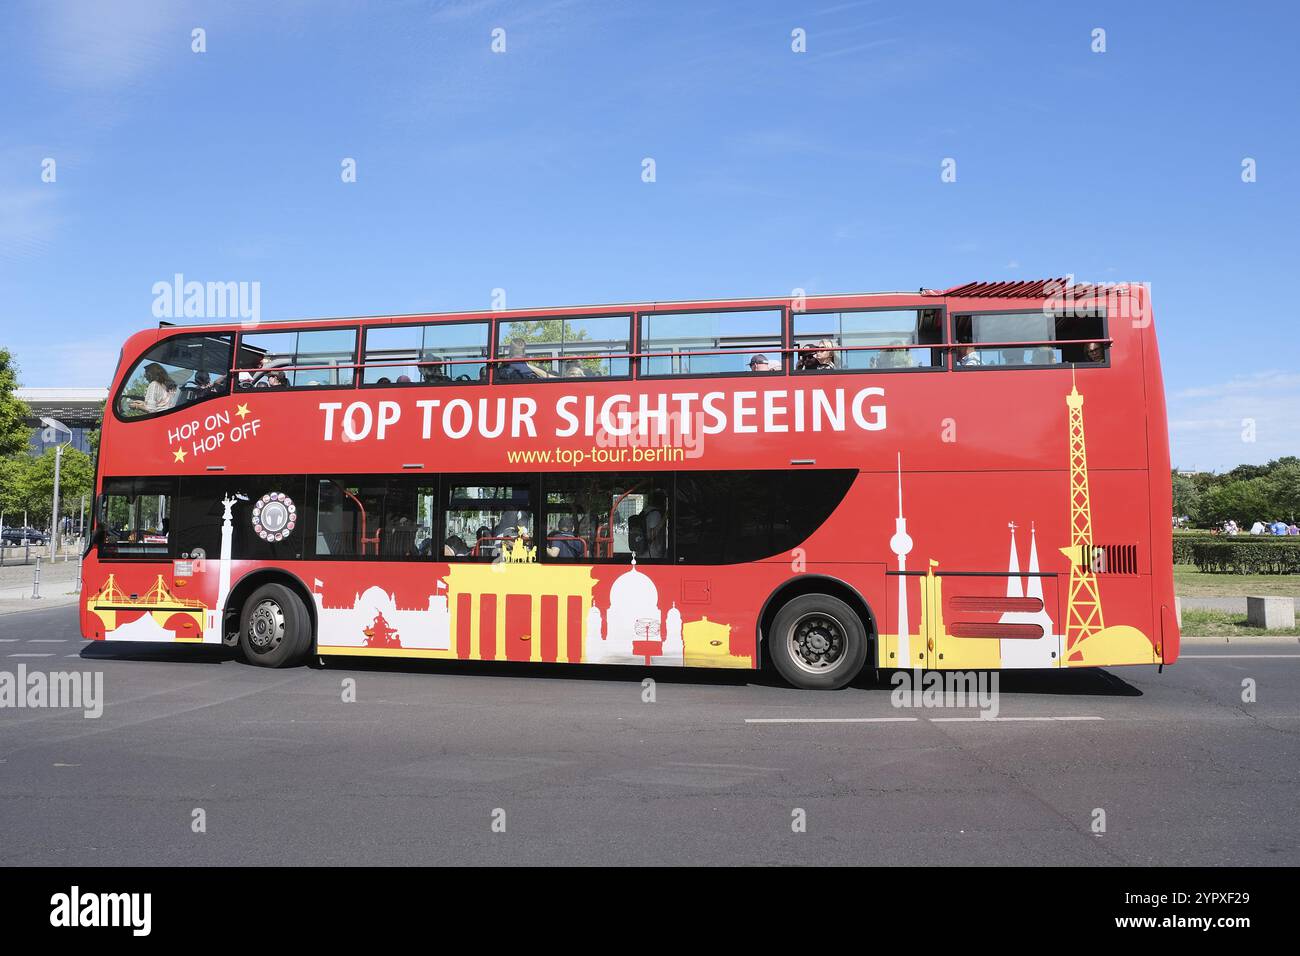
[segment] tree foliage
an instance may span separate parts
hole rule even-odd
[[[39,458],[22,453],[0,459],[0,508],[5,514],[5,526],[14,526],[21,523],[21,513],[26,510],[29,524],[42,528],[49,523],[52,502],[56,452],[54,448],[49,448]],[[74,448],[64,448],[60,470],[60,515],[79,515],[83,495],[90,496],[93,490],[93,463],[91,457]]]
[[[14,397],[13,392],[18,386],[17,376],[18,370],[8,349],[0,348],[0,456],[13,454],[26,450],[32,429],[25,423],[30,411],[26,404]]]
[[[1176,516],[1190,516],[1193,524],[1202,527],[1219,526],[1231,518],[1245,531],[1256,521],[1293,521],[1300,517],[1300,458],[1287,456],[1269,462],[1265,465],[1243,465],[1219,475],[1204,473],[1192,475],[1173,474],[1174,510]]]

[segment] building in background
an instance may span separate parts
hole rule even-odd
[[[14,396],[28,405],[29,413],[27,424],[33,429],[28,443],[32,456],[40,456],[48,448],[68,441],[68,435],[61,432],[47,436],[40,419],[47,416],[63,423],[73,432],[71,446],[87,454],[93,454],[87,435],[99,427],[108,392],[107,388],[19,388],[14,390]]]

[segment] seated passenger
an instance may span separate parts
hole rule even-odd
[[[497,377],[502,380],[516,380],[546,378],[552,377],[550,372],[538,366],[526,361],[526,340],[516,338],[510,344],[508,357],[513,361],[500,364],[497,371]]]
[[[471,549],[467,543],[458,535],[452,535],[446,539],[444,546],[444,557],[462,557],[467,556],[471,553]]]
[[[1086,360],[1095,363],[1101,363],[1106,361],[1106,348],[1105,344],[1098,342],[1089,342],[1086,347]]]
[[[1034,349],[1031,353],[1030,360],[1030,364],[1037,365],[1051,365],[1056,364],[1054,350],[1049,347],[1043,346]]]
[[[829,339],[824,339],[818,342],[804,347],[800,350],[798,363],[796,367],[797,371],[805,371],[827,369],[833,369],[837,367],[835,359],[834,342]]]
[[[566,378],[586,377],[586,372],[578,360],[569,360],[564,363],[562,376]]]
[[[398,376],[397,383],[402,384],[409,384],[413,382],[409,375],[403,374]]]
[[[958,346],[956,350],[956,362],[957,366],[964,367],[981,366],[981,357],[972,344],[967,343]]]
[[[130,406],[147,414],[168,410],[176,405],[179,392],[176,385],[167,374],[162,365],[158,363],[151,363],[144,368],[145,379],[148,383],[143,399],[133,399]]]
[[[774,367],[767,357],[763,354],[756,354],[751,359],[748,364],[750,372],[764,372],[773,371]]]
[[[650,496],[644,509],[628,519],[628,535],[629,545],[637,557],[660,558],[664,556],[667,534],[666,516],[667,502],[665,493],[661,490],[655,490]]]
[[[572,517],[565,515],[559,519],[557,533],[549,536],[547,543],[547,552],[549,556],[570,559],[582,558],[585,554],[585,548],[582,540],[576,537],[574,533],[575,526]]]
[[[442,383],[450,380],[449,367],[445,362],[444,356],[434,355],[430,360],[418,363],[417,370],[421,381],[429,384]]]

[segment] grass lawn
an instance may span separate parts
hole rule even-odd
[[[1181,631],[1184,636],[1258,636],[1277,637],[1300,636],[1300,628],[1269,630],[1248,626],[1244,614],[1207,610],[1185,609],[1182,614],[1182,626]]]
[[[1300,597],[1300,575],[1224,574],[1199,573],[1194,565],[1174,565],[1175,593],[1185,597],[1243,597],[1249,595],[1287,596]]]

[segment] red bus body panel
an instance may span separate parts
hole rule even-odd
[[[856,591],[872,617],[876,666],[945,668],[1056,667],[1172,662],[1177,656],[1170,531],[1171,495],[1165,403],[1150,303],[1141,287],[1123,287],[1127,314],[1109,317],[1110,361],[1104,366],[878,371],[577,381],[239,392],[137,422],[105,416],[97,481],[106,477],[267,474],[345,475],[689,470],[853,469],[858,476],[840,506],[796,551],[741,565],[700,566],[303,560],[283,564],[313,601],[321,654],[576,662],[595,661],[722,667],[758,667],[761,613],[774,592],[810,574],[833,578]],[[219,641],[226,594],[264,564],[234,559],[131,561],[101,559],[93,547],[84,564],[83,635],[93,639]],[[599,409],[678,403],[683,392],[725,414],[725,427],[657,442],[610,442],[600,435]],[[807,309],[944,308],[948,314],[1037,308],[1042,299],[889,295],[818,297]],[[638,313],[655,308],[647,304],[458,315],[457,320]],[[112,395],[151,344],[190,328],[144,331],[128,340]],[[438,315],[275,324],[274,330],[440,321]],[[789,299],[673,304],[679,309],[792,307]],[[901,516],[912,545],[901,556],[890,546]],[[1081,547],[1105,555],[1106,567],[1080,568]],[[1089,526],[1086,542],[1078,528],[1084,506]],[[357,426],[351,438],[342,427],[347,415]],[[202,330],[239,331],[235,324]]]

